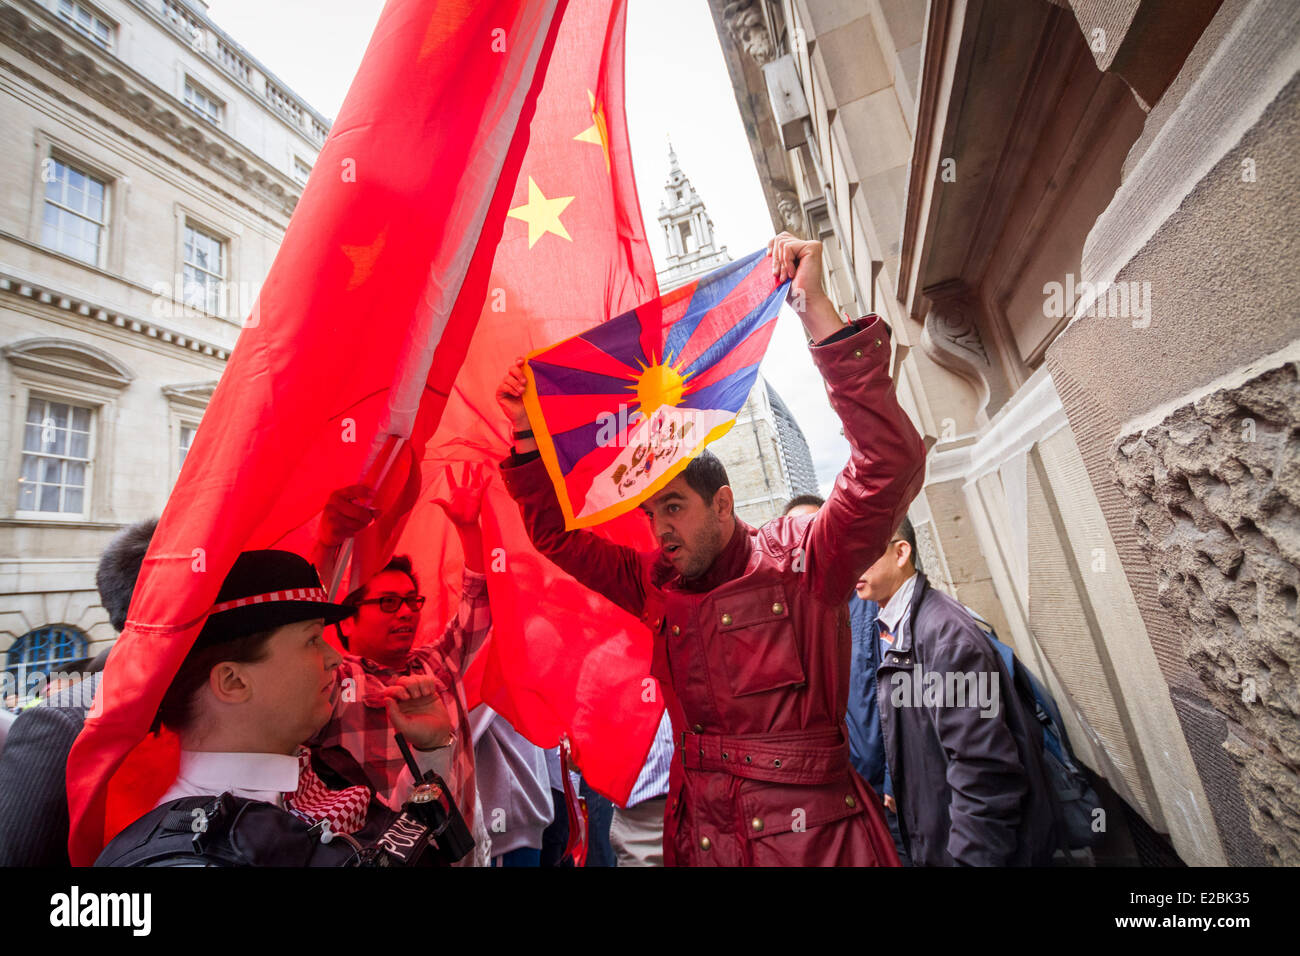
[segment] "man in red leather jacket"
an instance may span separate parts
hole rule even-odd
[[[782,233],[769,244],[775,280],[793,279],[789,301],[800,312],[813,356],[853,451],[824,507],[816,515],[775,519],[756,530],[735,517],[733,496],[720,462],[706,452],[644,504],[662,548],[647,555],[584,531],[568,532],[553,488],[530,435],[521,437],[501,470],[537,549],[585,585],[642,618],[655,637],[652,673],[665,690],[676,743],[664,835],[667,865],[898,865],[891,837],[870,786],[852,769],[843,729],[849,684],[850,638],[845,604],[861,572],[880,555],[923,481],[925,446],[894,397],[888,326],[875,314],[844,326],[821,286],[821,244]],[[497,396],[517,432],[529,428],[521,400],[524,382],[521,359],[508,372]]]

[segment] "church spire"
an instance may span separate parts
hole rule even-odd
[[[660,273],[662,289],[666,278],[670,285],[679,285],[686,280],[713,270],[731,260],[725,246],[717,246],[713,224],[703,201],[681,168],[675,149],[669,139],[668,144],[669,173],[664,195],[659,207],[658,222],[663,230],[668,253],[664,268]]]

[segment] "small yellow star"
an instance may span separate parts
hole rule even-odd
[[[568,241],[572,241],[559,217],[575,196],[547,199],[530,175],[528,179],[528,200],[527,204],[509,210],[508,216],[525,221],[528,225],[529,249],[547,232],[553,233]]]
[[[352,272],[345,290],[349,291],[363,284],[369,277],[379,256],[384,248],[386,236],[386,230],[379,233],[369,245],[343,245],[342,250],[352,263]]]
[[[603,104],[598,105],[592,92],[588,90],[593,125],[575,136],[575,140],[600,145],[603,149],[606,166],[608,172],[611,164],[610,157],[608,132],[605,113]]]

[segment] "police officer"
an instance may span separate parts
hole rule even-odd
[[[170,685],[158,713],[159,722],[180,736],[181,754],[177,778],[153,810],[120,833],[105,849],[95,865],[430,865],[449,862],[463,845],[446,837],[463,831],[463,823],[440,836],[435,833],[440,822],[456,812],[439,780],[415,786],[412,801],[399,811],[386,808],[366,786],[332,789],[319,775],[304,745],[330,717],[340,688],[336,676],[341,657],[323,638],[323,628],[354,613],[354,609],[329,602],[314,567],[295,553],[267,550],[242,553],[223,583],[206,623]],[[408,774],[429,771],[436,751],[450,743],[450,720],[433,678],[416,675],[390,686],[392,723],[413,749]]]

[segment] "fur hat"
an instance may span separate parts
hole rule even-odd
[[[131,525],[121,530],[110,542],[101,556],[96,575],[96,582],[102,605],[108,613],[112,625],[119,633],[124,629],[134,587],[158,521],[155,517]]]

